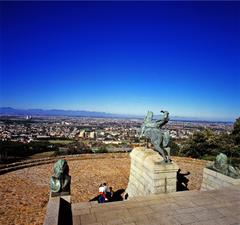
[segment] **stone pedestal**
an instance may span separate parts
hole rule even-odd
[[[205,191],[219,189],[230,186],[239,185],[240,185],[240,179],[236,179],[225,175],[210,169],[206,168],[204,168],[203,173],[203,179],[201,187],[201,191]]]
[[[46,215],[45,216],[44,225],[60,225],[73,224],[72,221],[72,213],[70,199],[70,195],[66,196],[60,196],[50,197],[47,207]]]
[[[70,203],[71,203],[71,196],[69,192],[62,192],[58,193],[50,192],[50,196],[49,200],[54,199],[60,197],[66,201]]]
[[[159,153],[153,150],[142,147],[135,147],[130,154],[131,161],[131,165],[129,181],[128,186],[126,191],[130,198],[136,196],[144,196],[154,194],[176,192],[177,172],[179,168],[177,164],[173,162],[169,163],[165,163],[163,159],[159,154]]]

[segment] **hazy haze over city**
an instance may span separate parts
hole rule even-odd
[[[46,2],[0,2],[1,14],[1,75],[0,106],[21,109],[41,108],[46,109],[85,110],[122,114],[144,115],[147,110],[151,110],[158,115],[161,109],[165,109],[175,116],[234,121],[239,115],[240,109],[240,25],[240,2],[234,2],[59,2]]]

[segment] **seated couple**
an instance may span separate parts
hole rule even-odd
[[[99,188],[99,193],[98,202],[101,203],[108,202],[112,201],[114,193],[112,189],[112,187],[108,187],[106,183],[104,183],[100,185]]]

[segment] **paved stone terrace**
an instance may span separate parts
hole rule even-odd
[[[184,224],[193,225],[240,225],[240,185],[219,190],[201,192],[197,191],[179,192],[168,194],[153,195],[147,197],[133,198],[127,201],[99,204],[95,202],[76,203],[72,205],[73,221],[73,225],[116,225],[120,224],[129,225],[186,225]]]

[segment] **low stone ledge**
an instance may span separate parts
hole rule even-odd
[[[52,157],[48,157],[39,159],[25,160],[18,162],[2,165],[0,169],[0,175],[17,170],[25,168],[30,167],[47,164],[52,163],[60,159],[65,159],[69,161],[75,160],[79,160],[92,159],[92,158],[97,159],[108,158],[106,157],[115,158],[123,158],[129,155],[127,154],[129,153],[102,153],[100,154],[81,154],[71,155]]]
[[[222,174],[213,170],[206,168],[204,168],[203,173],[203,181],[201,187],[201,191],[205,191],[210,190],[219,189],[230,186],[240,185],[240,179],[236,179]]]

